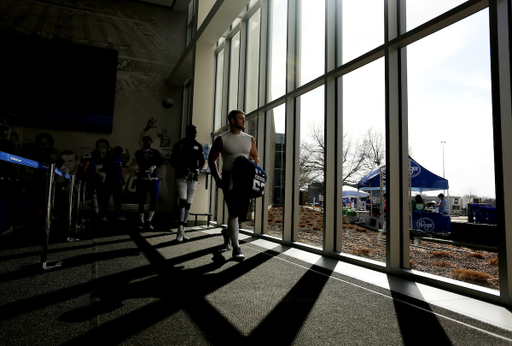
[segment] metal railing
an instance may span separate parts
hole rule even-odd
[[[67,220],[66,229],[66,241],[78,241],[72,235],[78,227],[82,227],[83,220],[82,216],[85,199],[85,182],[79,180],[73,175],[68,175],[57,169],[55,164],[50,164],[42,163],[18,156],[0,151],[0,160],[12,164],[25,166],[44,171],[46,171],[46,176],[44,180],[37,183],[42,184],[46,183],[43,205],[41,210],[44,215],[44,225],[37,224],[37,227],[41,227],[42,238],[41,245],[41,254],[40,267],[45,270],[60,267],[61,263],[50,265],[48,261],[48,250],[50,238],[50,234],[52,231],[52,220],[57,218],[56,212],[59,216],[66,215]],[[65,209],[61,208],[57,211],[55,210],[56,200],[66,198]],[[63,192],[62,187],[67,180],[67,193],[57,193],[57,188],[61,188],[60,192]],[[56,176],[63,177],[57,180]],[[14,218],[11,224],[15,224]]]

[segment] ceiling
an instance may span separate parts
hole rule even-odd
[[[192,0],[139,0],[141,1],[155,4],[164,6],[169,7],[173,10],[182,12],[186,12],[187,11],[188,3]]]

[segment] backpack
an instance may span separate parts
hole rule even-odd
[[[246,193],[252,198],[262,197],[264,193],[265,184],[267,180],[267,176],[263,169],[257,165],[251,160],[243,156],[239,156],[235,159],[232,173],[232,177],[234,188],[244,193]]]

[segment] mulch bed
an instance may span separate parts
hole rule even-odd
[[[453,279],[464,281],[494,289],[499,289],[498,270],[498,253],[473,249],[465,247],[431,241],[419,240],[410,240],[410,259],[411,269]],[[343,243],[341,252],[359,256],[382,262],[386,260],[386,235],[381,232],[344,222],[343,231]],[[306,244],[322,247],[323,235],[323,214],[321,210],[310,207],[301,207],[299,214],[299,241]],[[282,207],[274,207],[269,210],[267,234],[278,237],[282,237],[283,213]],[[247,222],[241,225],[243,229],[252,229],[253,222]]]

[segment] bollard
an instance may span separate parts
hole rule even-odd
[[[48,174],[46,193],[46,202],[47,200],[45,219],[45,224],[42,244],[41,249],[41,268],[44,270],[56,268],[61,266],[61,263],[51,266],[47,264],[48,258],[47,259],[48,252],[49,238],[49,234],[51,226],[51,221],[53,210],[53,201],[54,193],[55,185],[54,187],[55,164],[51,164]]]
[[[73,174],[70,179],[69,198],[69,203],[68,224],[68,234],[67,241],[70,242],[74,241],[78,241],[78,239],[71,237],[72,221],[73,201],[73,195],[74,191],[75,179],[76,178]]]
[[[75,232],[76,234],[76,229],[79,227],[78,222],[78,221],[80,217],[80,205],[82,189],[82,182],[80,179],[78,182],[77,192],[76,203],[75,222]]]

